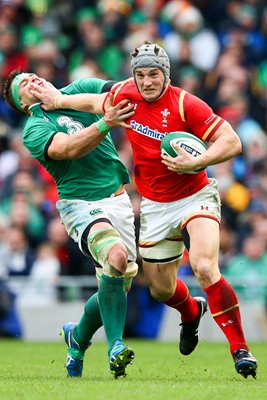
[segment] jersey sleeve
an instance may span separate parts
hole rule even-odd
[[[102,93],[102,88],[106,85],[108,81],[96,78],[82,78],[61,89],[61,93],[69,94],[90,93],[94,93],[98,94]]]
[[[42,124],[39,120],[37,124],[32,124],[27,127],[27,123],[23,132],[23,143],[26,148],[30,151],[31,156],[41,162],[45,161],[47,158],[47,149],[57,131],[53,129],[49,130],[47,123]]]
[[[188,131],[193,133],[203,141],[209,141],[213,135],[222,124],[224,120],[213,112],[212,108],[205,102],[199,98],[191,94],[186,93],[184,100],[184,112],[186,124]]]
[[[114,97],[114,104],[115,106],[118,102],[117,96],[115,95],[120,88],[121,88],[122,82],[117,82],[111,89],[107,94],[103,103],[102,108],[104,114],[106,110],[106,102],[110,94],[112,94]]]

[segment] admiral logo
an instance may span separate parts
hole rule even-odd
[[[92,216],[94,216],[103,212],[100,208],[92,210],[91,210],[89,214]]]
[[[195,157],[199,156],[201,153],[196,150],[188,145],[183,143],[179,146],[182,148],[190,154]]]
[[[165,135],[157,130],[157,129],[154,130],[149,128],[149,126],[137,123],[135,120],[131,120],[130,124],[133,131],[137,132],[138,133],[152,138],[161,141],[164,137]]]

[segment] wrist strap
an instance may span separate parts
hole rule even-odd
[[[96,127],[99,131],[101,134],[105,134],[109,132],[111,128],[106,123],[102,117],[101,119],[96,122]]]
[[[57,94],[54,100],[54,108],[57,109],[61,109],[63,108],[62,103],[62,99],[63,95],[60,93],[58,94]]]

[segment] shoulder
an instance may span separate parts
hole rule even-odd
[[[97,78],[82,78],[80,79],[75,81],[61,89],[62,94],[63,93],[69,94],[90,93],[97,93],[95,94],[101,93],[103,88],[108,81],[106,80],[101,79]]]
[[[118,102],[122,100],[123,99],[127,98],[131,100],[135,100],[141,97],[137,89],[133,78],[129,78],[129,79],[122,81],[117,84],[112,88],[112,92],[114,95],[114,101]]]

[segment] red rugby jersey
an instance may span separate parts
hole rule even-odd
[[[203,101],[197,97],[179,88],[169,85],[164,95],[158,100],[154,102],[147,102],[143,100],[135,85],[133,77],[116,85],[111,89],[114,96],[114,105],[127,97],[135,106],[135,114],[126,122],[131,125],[131,129],[126,130],[133,150],[134,168],[134,173],[136,185],[139,192],[142,196],[157,202],[171,202],[191,195],[200,190],[208,184],[208,179],[206,171],[201,172],[197,174],[181,174],[168,170],[166,166],[161,162],[160,142],[166,134],[177,131],[185,131],[193,134],[203,141],[208,141],[219,127],[225,121],[213,113],[213,110]]]

